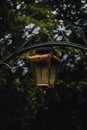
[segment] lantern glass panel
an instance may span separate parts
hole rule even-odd
[[[50,75],[50,83],[51,85],[55,83],[54,82],[56,78],[57,70],[58,66],[55,62],[55,64],[53,63],[51,64]]]
[[[49,66],[47,62],[46,61],[44,62],[40,62],[34,63],[34,69],[36,77],[36,84],[47,84],[48,82],[48,66]]]
[[[37,81],[40,85],[41,83],[41,68],[40,64],[36,63],[34,63],[34,73],[35,71],[34,76],[37,84]]]

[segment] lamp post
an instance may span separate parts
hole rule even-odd
[[[20,49],[16,51],[9,56],[4,59],[4,60],[0,62],[0,67],[6,64],[3,63],[5,63],[17,56],[18,56],[26,52],[31,50],[36,49],[37,54],[33,56],[28,56],[27,58],[31,63],[33,72],[36,85],[37,86],[42,86],[44,88],[49,88],[53,87],[55,82],[56,76],[58,69],[59,66],[62,61],[62,60],[55,56],[53,53],[52,47],[55,46],[67,46],[76,48],[82,50],[87,51],[87,46],[85,46],[75,43],[71,43],[59,42],[61,43],[57,42],[50,42],[46,43],[43,43],[34,45]]]

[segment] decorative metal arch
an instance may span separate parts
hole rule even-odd
[[[16,57],[28,51],[42,47],[47,47],[60,46],[65,46],[72,47],[82,50],[87,51],[87,46],[85,46],[75,43],[59,42],[51,41],[53,42],[49,42],[37,44],[32,45],[28,47],[25,47],[16,51],[9,56],[4,59],[4,60],[0,62],[0,66],[1,65],[5,62],[7,62],[15,57]]]

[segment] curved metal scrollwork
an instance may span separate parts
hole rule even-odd
[[[54,42],[48,42],[39,44],[35,44],[28,47],[25,47],[19,50],[18,50],[10,55],[11,56],[6,57],[2,62],[1,60],[0,65],[4,64],[3,63],[3,62],[7,62],[15,57],[27,52],[28,51],[42,47],[47,47],[60,46],[65,46],[72,47],[82,50],[87,51],[87,46],[85,46],[75,43],[70,43],[62,42],[58,42],[52,41]]]

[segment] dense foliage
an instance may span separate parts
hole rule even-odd
[[[59,47],[55,48],[56,53],[59,57],[65,59],[61,65],[59,73],[56,84],[54,88],[48,90],[47,94],[44,96],[41,89],[36,87],[34,83],[30,64],[24,57],[28,54],[24,54],[19,57],[14,58],[7,63],[3,63],[4,59],[21,48],[27,46],[44,42],[53,41],[62,41],[74,43],[78,43],[83,45],[87,45],[87,4],[86,0],[60,0],[0,0],[0,63],[2,60],[3,64],[0,70],[0,129],[3,130],[8,130],[6,129],[13,130],[18,129],[25,130],[35,130],[33,129],[44,130],[53,129],[57,130],[57,129],[61,130],[65,129],[70,130],[86,130],[87,110],[87,52],[79,50],[69,47]],[[35,53],[35,50],[34,50],[27,53],[31,55]]]

